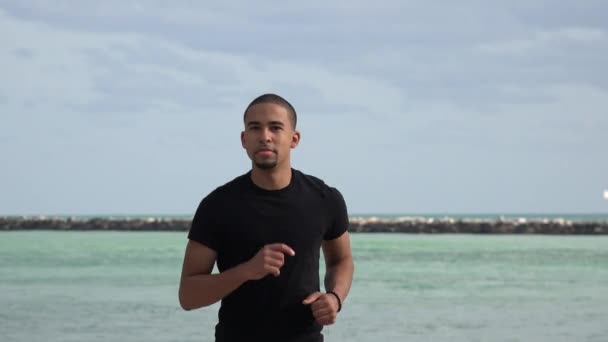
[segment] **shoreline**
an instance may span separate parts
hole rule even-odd
[[[471,234],[553,234],[576,235],[608,235],[608,220],[588,221],[575,221],[562,218],[541,218],[537,219],[523,218],[507,218],[501,217],[493,219],[458,218],[450,217],[439,218],[429,217],[412,217],[408,216],[393,218],[365,217],[350,217],[349,222],[349,231],[353,233],[395,233],[428,234],[456,233]],[[75,217],[29,216],[12,216],[8,217],[0,217],[0,231],[48,230],[59,231],[188,231],[191,223],[191,218],[156,217],[122,217],[118,218],[106,217],[93,217],[87,218]]]

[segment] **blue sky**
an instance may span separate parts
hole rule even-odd
[[[608,212],[608,202],[601,196],[608,187],[608,23],[608,3],[601,1],[378,1],[287,1],[214,3],[185,1],[109,1],[0,1],[0,214],[191,214],[206,193],[248,170],[250,163],[239,142],[244,107],[257,95],[273,91],[289,99],[298,111],[302,143],[293,153],[294,167],[321,178],[344,193],[351,214],[374,213],[421,213]]]

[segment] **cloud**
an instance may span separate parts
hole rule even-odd
[[[562,28],[550,31],[538,31],[529,35],[529,37],[500,42],[489,43],[480,45],[478,48],[481,52],[492,54],[501,54],[522,55],[532,53],[551,51],[557,48],[566,48],[570,47],[574,44],[581,44],[589,46],[596,44],[606,44],[608,41],[608,35],[605,30],[598,28],[576,27],[569,27],[567,28]]]
[[[526,196],[537,203],[544,198],[545,208],[558,208],[558,201],[534,193],[537,181],[547,189],[560,182],[576,190],[575,177],[583,178],[590,189],[606,169],[605,159],[590,157],[602,154],[607,120],[608,77],[603,59],[608,52],[608,27],[602,17],[608,7],[601,2],[558,3],[543,1],[488,3],[480,1],[450,2],[416,2],[388,1],[377,7],[362,1],[258,3],[147,2],[109,0],[104,2],[38,1],[0,2],[0,66],[3,78],[0,82],[0,152],[16,162],[0,178],[12,181],[0,185],[30,204],[29,198],[41,197],[37,208],[43,208],[55,199],[39,194],[44,188],[49,195],[74,186],[86,188],[101,178],[120,179],[120,184],[102,183],[109,196],[128,186],[135,204],[138,192],[148,194],[156,208],[188,206],[177,202],[154,204],[151,185],[161,179],[179,179],[174,184],[167,180],[160,191],[169,198],[184,198],[183,189],[197,183],[209,188],[231,171],[248,166],[225,156],[240,152],[238,133],[242,110],[249,100],[263,92],[279,92],[295,104],[302,117],[303,143],[298,149],[298,161],[355,193],[354,207],[363,211],[400,211],[404,192],[413,199],[405,204],[417,210],[491,208],[473,200],[463,201],[456,193],[468,192],[481,195],[496,209],[503,203],[522,209],[519,199]],[[490,190],[497,179],[508,179],[519,188],[513,196],[492,200]],[[572,165],[584,165],[593,171],[586,172],[571,167],[565,177],[552,172],[561,159]],[[453,193],[434,207],[436,183]],[[56,208],[85,208],[84,204],[66,200]],[[89,205],[110,208],[102,195]],[[581,200],[580,208],[599,208]],[[186,161],[188,171],[175,170]],[[382,195],[382,201],[368,194]],[[527,178],[525,170],[535,173]]]
[[[399,108],[401,95],[398,90],[382,80],[368,78],[345,72],[336,72],[321,65],[287,62],[280,59],[262,59],[226,52],[192,48],[140,33],[121,34],[110,32],[76,32],[61,28],[54,28],[44,24],[16,20],[3,13],[2,29],[7,39],[9,34],[17,37],[6,49],[13,52],[2,62],[14,66],[7,77],[12,82],[4,82],[3,92],[23,106],[33,105],[38,108],[113,113],[157,112],[192,113],[203,108],[232,108],[236,99],[250,98],[262,89],[279,89],[285,86],[315,90],[309,94],[321,97],[316,100],[327,104],[365,111],[385,111],[386,107]],[[370,96],[383,98],[381,108],[365,99]]]

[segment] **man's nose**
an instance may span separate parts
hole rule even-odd
[[[260,140],[264,142],[268,142],[271,141],[272,136],[272,132],[267,128],[263,128],[260,136]]]

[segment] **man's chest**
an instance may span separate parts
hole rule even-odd
[[[285,199],[251,195],[245,195],[234,198],[231,202],[229,208],[225,208],[226,215],[222,221],[222,239],[232,246],[254,251],[269,243],[284,243],[294,248],[319,248],[323,235],[329,227],[331,220],[324,202],[313,198]]]

